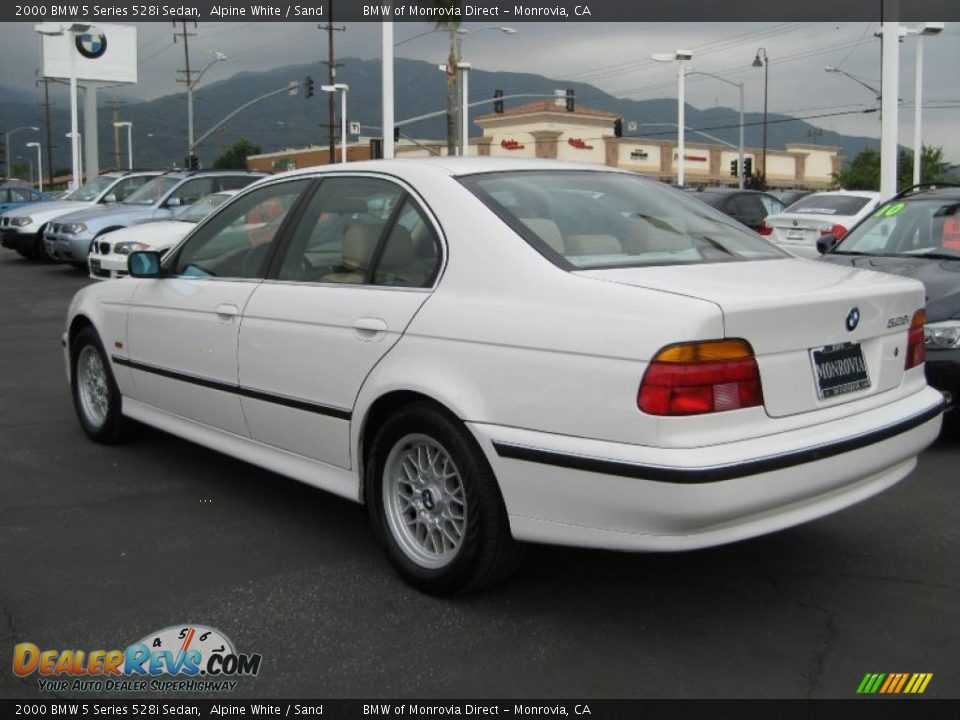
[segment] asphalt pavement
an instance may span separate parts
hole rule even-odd
[[[426,597],[407,587],[393,574],[375,543],[362,507],[157,431],[146,430],[137,441],[118,447],[101,447],[86,440],[74,418],[59,342],[69,298],[89,280],[67,266],[31,263],[3,249],[0,262],[0,698],[51,697],[38,689],[37,674],[21,680],[10,671],[13,644],[31,641],[42,649],[120,649],[160,628],[192,622],[216,627],[232,639],[239,651],[264,656],[259,676],[242,680],[236,697],[568,698],[670,697],[851,698],[867,672],[932,672],[926,696],[960,698],[960,440],[942,438],[920,458],[919,467],[906,481],[866,503],[801,527],[721,548],[676,554],[626,554],[535,546],[512,582],[480,595],[450,601]]]

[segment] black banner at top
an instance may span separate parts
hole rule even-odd
[[[359,21],[432,22],[447,20],[466,22],[645,22],[678,21],[692,22],[819,21],[827,22],[896,20],[907,22],[960,20],[960,0],[749,0],[686,0],[676,3],[653,0],[492,0],[408,0],[404,2],[367,2],[361,0],[335,2],[335,20],[339,22]],[[167,22],[180,20],[258,22],[329,21],[330,15],[327,0],[264,0],[257,2],[242,0],[84,0],[80,2],[49,0],[26,0],[0,3],[0,20],[38,22],[62,19],[80,19],[107,22]]]

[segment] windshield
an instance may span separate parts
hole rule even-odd
[[[215,193],[203,197],[187,207],[182,208],[179,212],[175,214],[175,219],[183,222],[198,223],[209,214],[217,207],[226,201],[232,195],[224,193]]]
[[[916,199],[907,201],[893,201],[882,206],[847,235],[833,252],[879,255],[918,255],[931,254],[960,258],[960,203],[957,199],[925,200]]]
[[[856,215],[870,200],[870,198],[858,196],[834,195],[810,195],[799,200],[789,207],[789,213],[827,215],[850,216]]]
[[[165,176],[160,176],[148,182],[123,200],[123,204],[141,205],[145,206],[152,205],[160,201],[180,180],[176,178]]]
[[[467,176],[460,181],[475,194],[536,249],[560,266],[569,269],[610,268],[789,257],[785,253],[724,215],[697,200],[657,182],[622,173],[587,171],[515,171]]]
[[[64,200],[87,202],[91,202],[97,199],[98,196],[116,182],[118,178],[107,176],[100,176],[82,186],[76,190],[63,197]]]

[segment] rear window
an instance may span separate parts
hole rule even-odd
[[[849,253],[879,255],[917,255],[932,254],[960,259],[960,201],[956,199],[909,199],[905,201],[895,200],[882,206],[846,236],[836,249],[836,253]]]
[[[857,215],[871,199],[859,196],[823,195],[810,195],[799,200],[788,208],[790,213],[805,214],[814,214],[848,216]]]
[[[788,255],[757,235],[710,207],[660,183],[627,174],[595,171],[516,171],[473,175],[461,178],[461,182],[536,249],[556,264],[570,270],[782,258]]]

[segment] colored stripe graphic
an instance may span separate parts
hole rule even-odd
[[[866,673],[857,688],[857,694],[921,694],[925,691],[933,676],[933,673]]]

